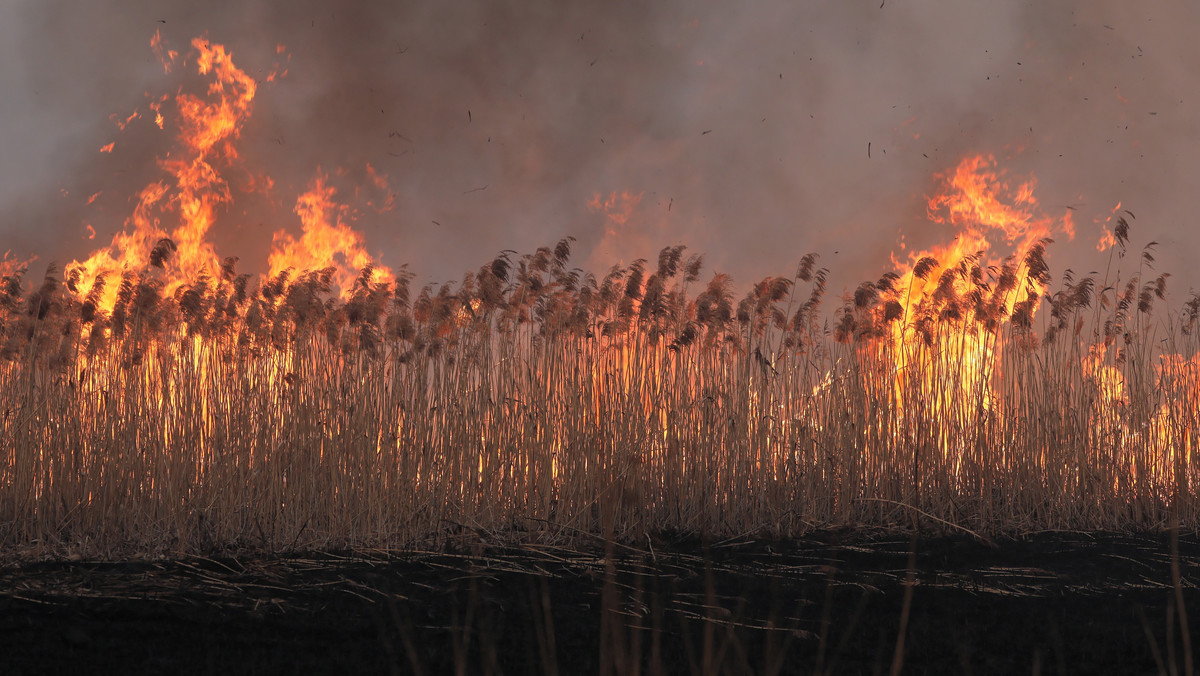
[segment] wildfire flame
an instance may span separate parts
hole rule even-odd
[[[371,257],[365,250],[362,235],[351,228],[346,221],[350,211],[348,207],[335,201],[336,191],[325,176],[319,176],[311,182],[309,189],[297,199],[295,210],[303,225],[303,235],[297,240],[284,230],[275,232],[275,246],[269,257],[270,276],[274,277],[287,270],[301,271],[333,268],[335,285],[345,294],[351,292],[359,270],[371,269],[371,279],[366,281],[391,284],[395,280],[389,268],[375,266]]]
[[[1038,215],[1033,179],[1013,184],[991,155],[965,157],[953,171],[939,176],[943,188],[926,202],[929,221],[953,225],[956,236],[948,244],[910,253],[907,263],[892,257],[900,272],[887,275],[877,283],[860,286],[855,302],[860,308],[870,304],[861,296],[878,296],[884,301],[873,325],[889,324],[898,379],[896,396],[901,399],[916,393],[949,390],[976,397],[976,409],[989,410],[993,404],[991,374],[1000,355],[995,333],[1005,322],[1019,330],[1029,329],[1048,282],[1048,268],[1044,260],[1045,248],[1055,234],[1074,235],[1069,213],[1058,219]],[[919,341],[963,367],[952,373],[934,373],[912,348]],[[1002,244],[1009,250],[1003,259],[995,253]]]
[[[164,128],[166,114],[174,116],[175,148],[157,161],[163,177],[147,185],[137,194],[133,211],[109,245],[92,253],[87,259],[70,263],[66,269],[69,286],[80,298],[92,297],[99,312],[111,312],[117,301],[121,280],[130,277],[151,278],[167,296],[186,284],[217,273],[223,264],[208,236],[220,213],[229,207],[232,197],[228,174],[238,163],[237,141],[252,112],[258,82],[234,64],[232,54],[222,45],[198,37],[191,41],[192,50],[186,57],[166,48],[158,32],[150,42],[168,74],[176,65],[190,58],[197,73],[209,82],[202,95],[182,91],[150,102],[157,127]],[[275,235],[276,249],[268,256],[272,276],[287,268],[302,270],[333,267],[342,290],[348,292],[359,270],[373,266],[375,281],[391,282],[391,271],[376,265],[364,249],[361,236],[348,227],[349,210],[333,201],[335,192],[321,176],[297,200],[295,212],[300,216],[304,233],[298,241],[282,230]],[[270,190],[275,185],[269,177],[255,177],[249,187]],[[116,123],[123,130],[142,115],[137,111]],[[386,178],[370,169],[370,181],[386,185]],[[267,80],[274,80],[279,71],[272,71]]]

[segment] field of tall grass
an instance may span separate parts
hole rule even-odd
[[[174,246],[164,239],[145,268],[81,289],[77,276],[49,271],[41,281],[18,272],[0,279],[0,547],[9,551],[70,551],[106,557],[141,552],[192,553],[219,550],[406,546],[475,533],[498,539],[561,538],[588,531],[636,538],[649,531],[786,536],[835,526],[921,526],[988,534],[1055,529],[1147,529],[1199,523],[1197,435],[1200,430],[1200,375],[1195,328],[1200,299],[1173,310],[1165,301],[1165,275],[1153,276],[1151,248],[1125,256],[1129,236],[1123,222],[1104,278],[1052,275],[1044,260],[1046,241],[993,266],[972,255],[952,262],[922,259],[908,275],[889,273],[829,302],[821,260],[805,255],[794,273],[741,288],[677,246],[598,276],[571,267],[569,239],[526,255],[504,253],[453,284],[410,289],[411,275],[401,270],[395,283],[376,283],[368,267],[347,296],[334,291],[329,270],[287,272],[261,282],[234,269],[234,260],[167,295],[162,280]],[[109,284],[120,290],[111,310],[98,301]]]

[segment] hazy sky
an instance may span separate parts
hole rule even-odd
[[[424,280],[455,280],[504,248],[525,252],[571,234],[579,239],[575,261],[597,271],[680,242],[741,281],[792,272],[803,253],[815,251],[850,284],[885,271],[902,232],[910,244],[931,244],[954,235],[924,218],[924,199],[936,186],[934,176],[970,153],[994,154],[1016,179],[1034,176],[1047,216],[1075,207],[1076,238],[1050,247],[1054,272],[1102,267],[1095,245],[1101,221],[1118,201],[1134,213],[1133,244],[1159,240],[1159,269],[1174,273],[1173,299],[1200,283],[1189,255],[1200,243],[1193,200],[1200,164],[1199,4],[1171,1],[1012,2],[947,0],[699,2],[562,2],[547,0],[440,2],[250,0],[215,9],[195,2],[0,0],[0,249],[62,263],[82,256],[122,227],[135,191],[156,175],[155,156],[170,148],[169,137],[144,123],[120,132],[112,120],[197,80],[182,70],[165,76],[148,43],[157,29],[171,47],[185,53],[196,35],[227,45],[238,66],[263,78],[286,46],[288,75],[261,86],[241,143],[245,168],[232,182],[269,174],[276,182],[269,199],[238,205],[222,216],[213,237],[222,255],[240,255],[244,269],[262,269],[273,230],[298,228],[294,198],[319,171],[345,171],[338,183],[347,202],[367,163],[388,176],[397,208],[359,220],[370,250],[392,267],[408,261]],[[613,222],[588,202],[625,192],[634,208],[624,224]]]

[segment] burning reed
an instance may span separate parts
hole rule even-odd
[[[704,275],[701,260],[677,246],[598,276],[569,266],[572,239],[522,256],[506,252],[454,283],[411,290],[411,274],[376,265],[327,176],[319,173],[294,203],[303,233],[277,232],[264,279],[237,272],[236,258],[220,258],[206,235],[234,200],[228,179],[258,85],[221,45],[197,38],[186,56],[164,48],[157,34],[151,43],[167,74],[192,62],[203,88],[152,98],[146,119],[177,130],[171,149],[156,161],[162,175],[137,193],[124,229],[86,259],[32,281],[13,260],[0,260],[0,547],[114,552],[406,545],[467,531],[558,536],[600,531],[631,535],[648,530],[788,535],[829,526],[926,524],[987,532],[1051,528],[1143,528],[1198,523],[1196,433],[1200,428],[1200,371],[1195,334],[1200,298],[1175,313],[1161,311],[1167,276],[1152,277],[1152,245],[1125,273],[1128,224],[1120,219],[1102,242],[1110,261],[1103,277],[1064,275],[1054,292],[1045,253],[1053,235],[1073,232],[1071,221],[1038,216],[1032,180],[1014,186],[989,156],[969,156],[940,178],[944,188],[928,202],[929,220],[955,228],[953,244],[911,254],[825,310],[827,271],[814,255],[803,256],[794,275],[765,278],[742,296],[726,274]],[[395,206],[385,176],[365,166],[378,212]],[[1005,259],[992,252],[993,239],[1012,247]]]
[[[926,524],[990,532],[1052,528],[1121,529],[1197,523],[1195,436],[1200,427],[1195,329],[1200,299],[1162,320],[1163,278],[1063,279],[1058,291],[1045,292],[1044,241],[994,267],[970,255],[950,265],[922,257],[910,272],[863,283],[835,309],[831,324],[822,308],[827,271],[806,255],[793,276],[766,278],[738,299],[727,275],[702,276],[701,260],[676,247],[597,277],[569,267],[570,239],[521,257],[505,253],[453,284],[411,290],[406,271],[383,283],[366,267],[347,295],[338,294],[331,269],[280,273],[256,285],[228,258],[218,271],[164,293],[162,277],[174,246],[164,239],[143,269],[81,289],[76,274],[27,284],[17,272],[0,279],[0,533],[5,547],[84,550],[93,553],[402,545],[443,538],[465,529],[490,533],[607,531],[630,535],[650,530],[790,535],[825,526]],[[96,303],[110,284],[117,289],[111,311]]]

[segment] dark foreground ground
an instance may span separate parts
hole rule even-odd
[[[0,567],[0,673],[463,673],[779,673],[888,674],[903,630],[903,674],[1185,673],[1185,639],[1177,599],[1183,598],[1193,646],[1200,642],[1199,537],[1185,534],[1179,542],[1181,582],[1175,585],[1169,536],[1049,533],[986,544],[968,537],[922,538],[913,552],[910,537],[838,532],[785,542],[714,542],[661,538],[634,546],[588,545],[493,548],[466,545],[459,552],[392,555],[311,554],[272,558],[113,563],[51,562]]]

